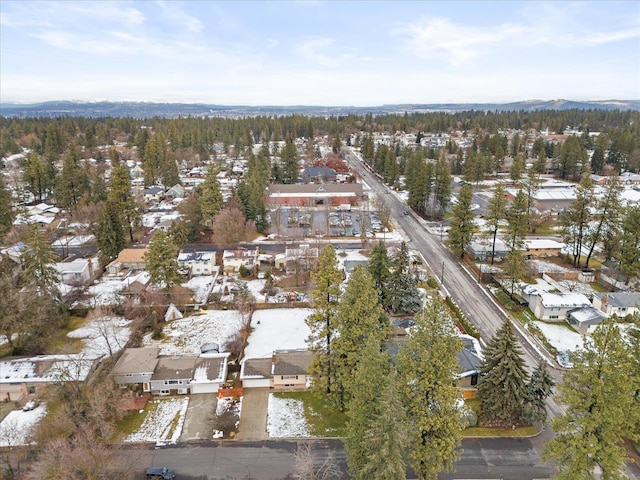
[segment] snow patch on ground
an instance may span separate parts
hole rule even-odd
[[[533,269],[535,271],[539,273],[563,273],[571,270],[560,265],[554,264],[556,263],[541,260],[531,259],[528,263]]]
[[[277,397],[270,393],[268,402],[267,429],[270,438],[310,437],[310,429],[304,414],[304,406],[302,401],[295,399]]]
[[[182,284],[182,286],[188,288],[193,291],[195,296],[194,301],[199,304],[205,304],[207,301],[207,295],[215,277],[207,275],[208,276],[198,276],[192,277],[189,281]]]
[[[130,337],[131,331],[129,326],[131,322],[121,317],[104,316],[92,319],[83,326],[68,333],[67,336],[71,338],[83,338],[85,345],[80,354],[89,357],[97,357],[103,355],[109,355],[117,352],[124,348]]]
[[[158,444],[176,443],[181,434],[189,401],[188,397],[182,398],[160,399],[151,401],[158,406],[153,412],[149,412],[138,431],[128,436],[125,441],[128,442],[154,442]],[[178,421],[174,424],[175,417],[178,417]]]
[[[233,405],[233,409],[237,415],[238,419],[235,425],[237,430],[240,420],[241,416],[243,396],[239,397],[227,397],[219,398],[217,402],[216,411],[216,416],[220,416],[226,411]],[[222,431],[218,430],[214,430],[212,436],[213,439],[220,439],[224,436]]]
[[[245,358],[263,358],[270,357],[275,350],[294,349],[300,349],[307,348],[306,340],[310,335],[311,331],[304,320],[314,311],[308,308],[292,309],[281,309],[258,310],[253,313],[251,324],[253,330],[248,339],[248,343],[244,354]]]
[[[200,354],[200,347],[207,343],[218,343],[222,348],[233,335],[241,329],[242,323],[242,314],[237,311],[210,310],[202,313],[171,321],[164,325],[163,332],[166,337],[161,340],[153,340],[150,333],[144,337],[143,344],[147,347],[160,347],[160,355],[175,355]]]
[[[46,406],[42,404],[33,410],[25,412],[21,410],[16,410],[12,411],[4,418],[0,424],[0,447],[4,447],[26,445],[31,443],[30,438],[35,426],[46,413]]]
[[[569,351],[573,352],[583,347],[583,336],[561,325],[556,325],[538,321],[533,322],[543,333],[551,345],[560,351]]]
[[[88,294],[89,300],[82,302],[86,306],[91,307],[115,305],[119,305],[124,301],[124,297],[120,293],[126,285],[121,279],[115,278],[107,278],[103,277],[101,280],[88,288]]]

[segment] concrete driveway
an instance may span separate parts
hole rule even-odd
[[[182,431],[179,442],[183,442],[193,440],[210,440],[212,435],[213,424],[217,403],[217,394],[191,394]]]
[[[245,388],[243,396],[241,415],[239,426],[239,431],[236,437],[239,440],[246,441],[267,440],[268,436],[266,429],[268,406],[268,401],[270,388]]]

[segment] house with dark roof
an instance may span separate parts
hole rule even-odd
[[[273,184],[268,187],[268,196],[269,204],[273,206],[302,206],[331,205],[336,206],[344,204],[356,205],[359,200],[363,198],[363,189],[362,184],[354,183],[347,184]]]
[[[302,174],[302,178],[303,182],[308,183],[332,183],[336,181],[336,171],[333,169],[326,166],[313,166],[305,169]]]
[[[463,343],[463,347],[457,355],[459,364],[458,385],[462,392],[463,398],[475,398],[477,391],[477,385],[480,371],[480,367],[483,359],[481,348],[477,339],[468,335],[459,335]]]
[[[271,358],[253,358],[245,359],[242,363],[240,377],[244,388],[258,387],[271,388],[275,390],[305,390],[309,388],[311,380],[308,370],[313,358],[313,352],[305,349],[295,349],[291,350],[276,350]]]
[[[158,362],[158,356],[160,349],[156,347],[149,347],[145,348],[126,348],[112,370],[110,374],[120,386],[134,386],[139,385],[143,392],[150,392],[150,381]]]

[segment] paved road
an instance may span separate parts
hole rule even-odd
[[[464,313],[477,327],[485,341],[494,335],[506,319],[510,320],[509,316],[493,299],[489,293],[450,253],[440,242],[440,236],[428,233],[424,221],[414,214],[406,215],[401,214],[407,210],[406,204],[394,195],[387,195],[396,222],[410,240],[411,247],[421,253],[430,268],[442,282],[448,294],[453,298]],[[545,361],[555,367],[554,359],[549,358],[541,349],[536,350],[525,336],[516,322],[511,323],[518,329],[526,363],[531,371],[541,361]],[[367,171],[355,155],[352,153],[348,155],[349,164],[359,172],[376,195],[387,190],[374,175]],[[549,398],[548,409],[550,417],[560,416],[564,408]],[[562,373],[551,368],[551,373],[557,383],[562,381]]]
[[[282,480],[293,474],[296,467],[295,453],[298,446],[298,441],[281,441],[239,442],[200,444],[186,444],[141,452],[137,451],[137,460],[141,465],[166,466],[175,469],[180,479],[203,480],[259,479],[266,480]],[[463,451],[461,459],[456,464],[456,472],[439,475],[442,480],[466,479],[503,479],[524,480],[549,478],[553,467],[541,461],[539,455],[529,439],[468,439],[463,441],[462,447]],[[317,465],[321,463],[330,453],[343,473],[342,478],[347,478],[346,458],[342,444],[339,440],[314,440],[310,442]],[[415,478],[414,473],[408,470],[407,479]]]

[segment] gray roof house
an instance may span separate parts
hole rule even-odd
[[[172,393],[185,394],[189,394],[189,385],[194,374],[198,357],[194,356],[173,356],[169,357],[160,357],[150,381],[150,389],[152,393],[164,395],[168,395]]]
[[[625,317],[628,315],[640,314],[640,292],[615,292],[611,293],[593,293],[593,303],[594,307],[599,309],[609,316],[615,315],[619,317]]]
[[[148,347],[146,348],[129,348],[125,349],[120,358],[110,373],[118,385],[132,385],[141,384],[143,392],[150,392],[150,381],[158,362],[158,356],[160,349],[156,347]]]
[[[608,317],[606,314],[597,308],[588,306],[575,309],[567,312],[567,322],[582,333],[587,333],[591,328],[598,325]]]

